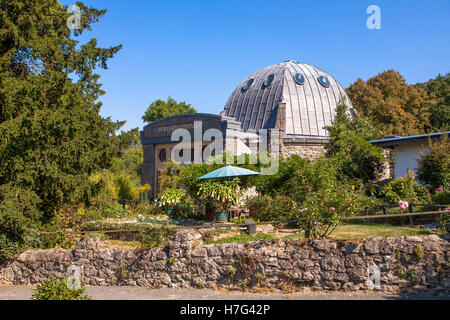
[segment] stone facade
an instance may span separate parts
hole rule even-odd
[[[281,150],[282,157],[288,157],[292,155],[297,155],[301,157],[306,159],[313,160],[317,158],[324,153],[324,146],[322,145],[284,145],[284,146]]]
[[[338,290],[349,291],[366,290],[371,267],[374,263],[380,269],[381,283],[379,290],[386,292],[432,291],[449,292],[450,286],[450,238],[437,236],[388,238],[369,238],[364,241],[341,241],[317,240],[313,241],[289,240],[260,241],[248,243],[233,243],[217,245],[202,245],[202,236],[193,229],[186,229],[176,234],[166,247],[141,250],[133,250],[105,248],[100,240],[89,238],[82,239],[74,250],[56,249],[29,251],[23,253],[17,259],[4,262],[0,267],[0,284],[30,285],[44,281],[47,277],[60,278],[66,276],[66,270],[71,264],[80,267],[83,284],[94,286],[117,285],[132,286],[186,288],[213,288],[220,287],[237,288],[258,286],[279,289],[292,288],[296,289],[307,288],[315,290]]]

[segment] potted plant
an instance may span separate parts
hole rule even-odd
[[[218,181],[208,180],[203,181],[200,183],[199,190],[197,194],[199,198],[203,203],[207,202],[211,203],[216,209],[215,213],[215,217],[216,221],[221,222],[228,221],[229,212],[229,208],[234,205],[236,205],[241,195],[241,191],[239,185],[239,180],[235,178],[231,180],[222,180]]]
[[[165,188],[159,195],[159,200],[162,206],[166,208],[166,213],[172,218],[176,216],[176,210],[186,196],[186,191],[181,189]]]

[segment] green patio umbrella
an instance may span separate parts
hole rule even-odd
[[[221,168],[208,173],[208,174],[202,176],[197,179],[200,180],[207,179],[220,178],[234,177],[243,176],[256,175],[260,175],[260,173],[258,172],[243,168],[232,166],[228,164],[227,165]]]

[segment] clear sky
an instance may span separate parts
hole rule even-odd
[[[109,63],[108,70],[100,71],[103,88],[107,93],[100,99],[103,103],[101,114],[116,120],[126,120],[125,130],[137,127],[142,128],[144,124],[141,118],[149,104],[154,100],[171,96],[178,101],[185,101],[201,112],[218,114],[223,108],[229,95],[243,79],[262,68],[288,60],[294,60],[314,65],[333,75],[345,88],[359,78],[366,79],[390,68],[400,71],[408,83],[424,82],[441,74],[450,72],[450,1],[381,0],[364,1],[360,0],[216,0],[128,0],[90,0],[83,3],[96,8],[109,10],[99,23],[93,25],[93,31],[82,35],[82,39],[97,38],[99,45],[105,47],[122,44],[123,48]],[[381,10],[381,30],[369,30],[365,24],[370,15],[365,11],[369,5],[378,5]],[[59,0],[64,4],[75,4],[75,1]]]

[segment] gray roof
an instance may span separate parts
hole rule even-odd
[[[394,137],[377,140],[373,140],[369,143],[382,147],[387,147],[396,146],[402,144],[410,143],[414,143],[428,140],[428,138],[436,139],[439,138],[444,135],[450,135],[450,131],[446,132],[442,132],[426,134],[412,136],[400,137]]]
[[[242,81],[233,92],[226,103],[223,115],[234,118],[242,123],[242,131],[274,128],[278,109],[278,102],[286,102],[286,123],[285,134],[290,135],[315,136],[328,136],[327,132],[323,127],[332,124],[337,103],[342,96],[347,97],[347,104],[351,107],[351,103],[343,88],[331,75],[312,65],[291,61],[287,61],[282,63],[263,68]],[[328,78],[330,84],[328,88],[321,85],[318,79],[321,75]],[[304,84],[297,84],[293,77],[298,73],[302,74],[305,79]],[[270,86],[264,87],[263,83],[271,73],[275,76]],[[248,90],[241,90],[250,78],[255,80]]]

